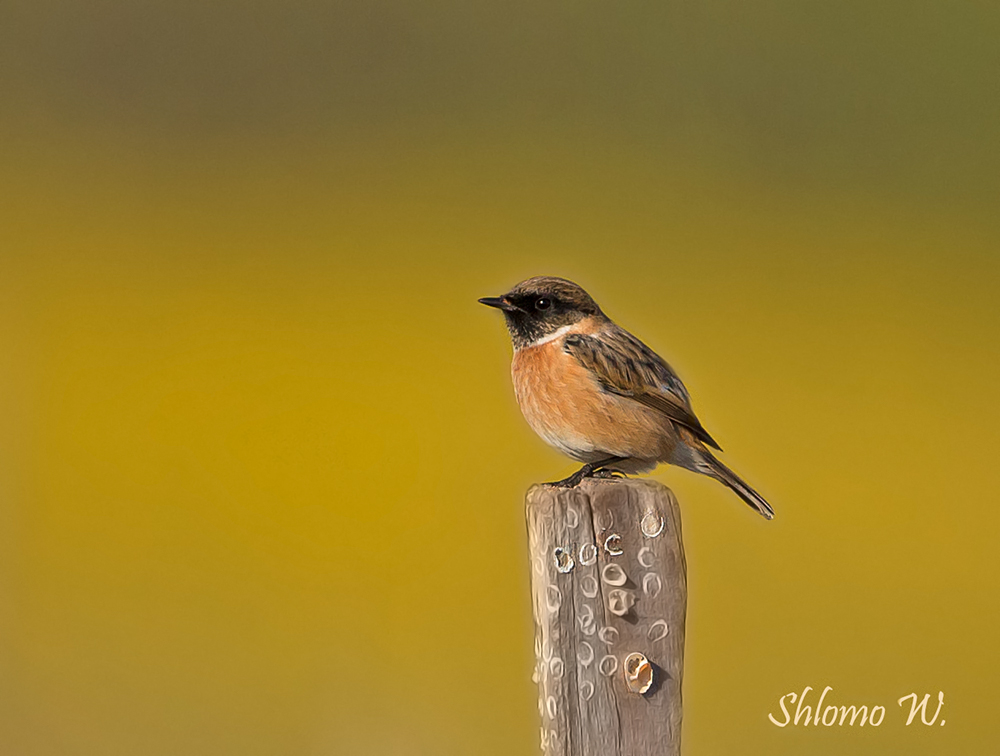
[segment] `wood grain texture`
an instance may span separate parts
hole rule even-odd
[[[679,508],[672,491],[653,481],[587,479],[573,490],[534,485],[527,493],[526,508],[530,552],[536,662],[534,677],[538,685],[542,751],[549,756],[675,756],[680,754],[681,694],[687,587]],[[622,665],[634,652],[645,656],[653,670],[652,684],[644,694],[631,691]]]

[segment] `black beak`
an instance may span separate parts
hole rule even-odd
[[[485,297],[478,300],[482,304],[509,312],[521,311],[521,308],[509,302],[502,297]]]

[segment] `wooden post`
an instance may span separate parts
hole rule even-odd
[[[672,491],[654,481],[637,479],[590,479],[571,489],[534,485],[526,496],[535,634],[536,667],[533,676],[538,685],[542,751],[548,756],[674,756],[680,755],[681,695],[686,605],[686,567],[681,536],[679,507]]]

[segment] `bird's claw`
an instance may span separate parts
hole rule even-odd
[[[628,477],[620,471],[611,469],[599,469],[593,473],[591,477],[603,479],[624,479]]]
[[[575,473],[574,475],[562,480],[544,483],[545,486],[559,488],[573,488],[580,484],[584,476]]]
[[[585,467],[563,480],[545,483],[546,486],[561,488],[573,488],[579,485],[583,479],[591,477],[601,479],[623,479],[627,477],[625,474],[617,470],[606,468],[602,468],[595,470],[590,470]]]

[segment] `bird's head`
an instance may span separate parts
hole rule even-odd
[[[578,323],[588,317],[604,318],[603,314],[598,305],[583,288],[564,278],[539,276],[523,281],[502,296],[478,299],[483,304],[500,309],[503,313],[515,348],[527,347],[555,333],[561,329]]]

